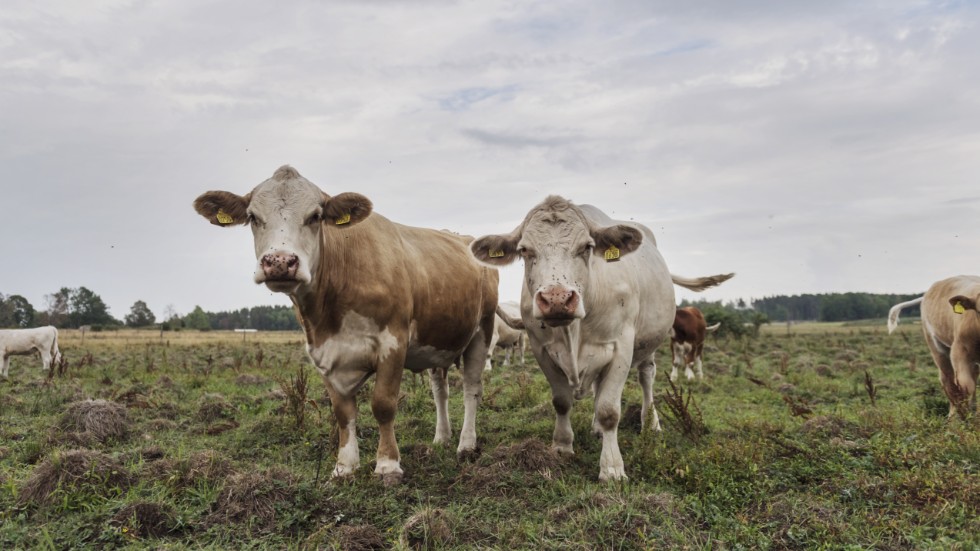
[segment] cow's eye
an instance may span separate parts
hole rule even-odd
[[[315,212],[309,216],[306,221],[306,225],[313,225],[318,223],[321,221],[321,217],[320,213],[316,212]]]
[[[253,213],[248,213],[247,216],[247,221],[252,225],[264,225],[263,221],[259,218]]]
[[[534,251],[524,246],[520,246],[517,251],[520,256],[524,258],[533,258],[535,255]]]
[[[592,254],[594,247],[591,243],[587,243],[582,246],[578,252],[578,256],[588,258]]]

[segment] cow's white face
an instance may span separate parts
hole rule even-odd
[[[534,318],[554,327],[566,325],[586,315],[583,294],[588,283],[593,262],[603,262],[605,251],[612,246],[618,248],[620,257],[633,251],[642,243],[642,234],[632,226],[622,225],[599,228],[591,224],[577,207],[560,197],[552,196],[529,212],[522,224],[510,234],[485,236],[473,242],[471,249],[478,260],[491,265],[503,265],[511,263],[519,256],[524,259],[525,285],[532,298],[532,314]]]
[[[371,202],[360,194],[346,193],[331,198],[289,166],[284,166],[244,197],[222,191],[211,191],[200,196],[195,202],[197,212],[217,225],[249,224],[253,233],[256,258],[254,282],[266,284],[271,291],[292,293],[301,285],[311,284],[320,256],[322,224],[327,223],[345,226],[357,224],[371,213]]]

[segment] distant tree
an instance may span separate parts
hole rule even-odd
[[[191,313],[184,317],[183,322],[184,326],[191,329],[195,329],[205,331],[211,329],[210,322],[207,314],[198,304]]]
[[[46,316],[46,323],[60,328],[67,327],[70,322],[70,308],[72,289],[64,287],[58,291],[49,295],[45,295],[45,300],[47,305]]]
[[[153,325],[156,320],[155,316],[144,301],[138,299],[133,305],[129,314],[125,316],[125,322],[127,326],[134,327],[143,327]]]
[[[83,325],[113,325],[119,323],[108,313],[108,308],[100,296],[83,286],[76,289],[71,293],[70,300],[70,313],[69,317],[73,327],[79,327]]]
[[[168,304],[164,310],[164,320],[160,327],[164,330],[173,331],[181,330],[179,329],[183,326],[183,322],[180,316],[176,310],[173,304]]]

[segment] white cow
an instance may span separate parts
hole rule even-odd
[[[923,334],[939,372],[941,384],[950,403],[949,418],[961,408],[961,414],[976,409],[976,388],[980,364],[980,276],[961,275],[939,281],[933,284],[922,297],[895,305],[890,309],[888,319],[888,332],[893,332],[897,327],[899,315],[902,309],[920,304]]]
[[[21,329],[6,329],[0,330],[0,353],[2,353],[2,369],[0,373],[4,378],[8,378],[9,358],[13,355],[28,355],[36,351],[40,353],[44,370],[50,369],[53,363],[60,361],[60,353],[57,340],[58,336],[57,329],[51,325],[37,328]]]
[[[519,364],[524,367],[525,341],[525,331],[512,328],[499,314],[495,316],[494,334],[491,340],[485,371],[490,371],[492,367],[491,360],[496,348],[502,349],[504,354],[502,366],[506,366],[510,363],[513,353],[517,352]],[[504,315],[520,319],[520,306],[518,302],[509,301],[498,304],[498,313],[503,309]]]
[[[530,211],[522,223],[509,234],[485,236],[473,242],[471,249],[478,259],[492,266],[507,265],[522,256],[525,270],[520,313],[528,334],[531,348],[552,389],[556,420],[552,446],[560,452],[573,453],[573,434],[569,413],[574,400],[595,393],[594,431],[602,434],[599,480],[626,479],[617,437],[623,387],[632,366],[638,369],[643,393],[642,420],[645,426],[648,412],[653,416],[649,425],[659,430],[659,420],[652,402],[652,384],[655,374],[654,352],[666,338],[674,320],[675,304],[672,282],[698,292],[729,279],[733,274],[694,279],[683,278],[670,274],[657,248],[655,238],[647,227],[635,223],[615,221],[591,205],[578,206],[560,197],[551,196]]]

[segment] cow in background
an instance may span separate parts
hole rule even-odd
[[[509,301],[498,304],[498,315],[495,316],[494,335],[490,345],[490,352],[486,363],[485,372],[492,369],[491,361],[497,347],[504,351],[503,362],[499,365],[504,366],[508,365],[514,353],[518,355],[519,364],[524,367],[525,363],[524,359],[526,338],[524,330],[514,329],[503,319],[499,313],[501,309],[511,318],[520,318],[520,306],[518,302]]]
[[[2,355],[2,368],[0,372],[4,379],[8,378],[9,364],[9,358],[14,355],[29,355],[36,351],[40,354],[44,371],[49,370],[53,364],[59,362],[61,356],[58,346],[58,333],[56,328],[52,326],[46,326],[37,328],[19,329],[0,329],[0,355]]]
[[[933,284],[922,297],[895,305],[890,309],[887,322],[889,334],[896,329],[900,313],[902,309],[920,304],[923,335],[938,369],[941,384],[950,403],[949,418],[958,412],[965,417],[967,411],[976,411],[976,388],[980,363],[980,276],[961,275],[939,281]]]
[[[617,439],[623,387],[631,368],[637,368],[644,397],[640,416],[645,426],[660,427],[653,401],[652,384],[656,373],[654,354],[673,324],[675,308],[673,283],[698,291],[728,280],[733,274],[691,279],[671,275],[659,252],[652,231],[640,224],[614,220],[591,205],[576,205],[559,196],[551,196],[530,210],[520,225],[508,234],[483,236],[472,243],[471,249],[478,260],[493,266],[507,265],[522,257],[524,264],[524,282],[521,300],[521,317],[534,355],[551,387],[556,417],[552,448],[565,453],[573,453],[573,432],[569,414],[574,401],[594,393],[593,430],[601,434],[602,442],[598,479],[603,481],[627,478]]]
[[[462,454],[476,451],[475,413],[482,395],[481,377],[492,332],[497,301],[498,273],[474,261],[467,247],[472,238],[398,224],[374,212],[370,199],[357,193],[327,194],[289,166],[284,166],[244,196],[224,191],[209,191],[194,201],[196,211],[216,226],[250,225],[257,259],[253,281],[290,296],[305,329],[308,354],[324,380],[339,427],[339,451],[333,476],[350,476],[360,464],[356,432],[356,392],[372,374],[376,377],[370,406],[380,428],[375,471],[387,485],[400,482],[403,474],[394,426],[403,368],[417,373],[428,369],[436,407],[435,443],[446,443],[451,437],[448,403],[447,370],[457,357],[463,357],[464,417],[457,451]]]
[[[670,333],[672,344],[671,348],[672,356],[672,368],[670,376],[670,381],[676,381],[679,368],[683,367],[688,380],[694,379],[695,374],[691,367],[696,367],[697,379],[703,379],[702,355],[704,343],[707,333],[716,331],[720,326],[720,322],[707,327],[705,319],[701,311],[695,307],[683,307],[676,310],[674,322]]]

